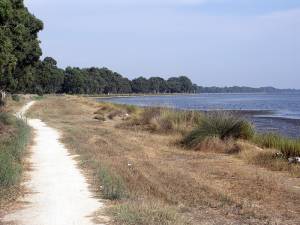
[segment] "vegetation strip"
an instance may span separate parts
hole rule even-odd
[[[30,128],[23,120],[15,118],[16,117],[4,112],[0,112],[0,130],[1,134],[0,143],[0,187],[0,196],[1,200],[8,200],[16,198],[16,194],[14,191],[19,183],[20,183],[23,166],[23,158],[30,136]]]

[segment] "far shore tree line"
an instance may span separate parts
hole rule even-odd
[[[279,90],[272,88],[263,88],[233,87],[226,88],[210,87],[202,87],[195,85],[187,76],[172,77],[166,80],[160,77],[154,77],[148,78],[140,77],[130,80],[117,73],[105,68],[83,68],[69,67],[65,69],[58,68],[56,60],[48,56],[42,60],[40,59],[42,52],[38,38],[38,32],[43,29],[43,22],[30,13],[24,5],[23,0],[0,0],[0,89],[1,97],[5,96],[5,92],[16,93],[33,93],[42,94],[57,93],[80,94],[95,94],[156,93],[200,93],[205,92],[209,93],[228,92],[270,92]]]

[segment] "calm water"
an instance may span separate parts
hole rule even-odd
[[[132,97],[116,98],[98,99],[98,101],[107,101],[115,103],[136,105],[141,106],[162,106],[180,109],[199,110],[235,110],[242,111],[245,116],[254,123],[257,129],[261,131],[269,131],[276,132],[290,136],[296,137],[300,137],[300,93],[284,94],[210,94],[188,95],[164,96],[144,96]]]

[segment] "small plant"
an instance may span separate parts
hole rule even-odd
[[[155,201],[147,200],[149,201],[133,201],[116,206],[110,209],[109,212],[115,219],[119,224],[128,225],[146,225],[144,224],[151,225],[183,225],[187,223],[182,220],[174,208],[159,202]]]
[[[102,115],[98,115],[94,116],[94,119],[101,121],[105,121],[106,120],[104,116]]]
[[[145,108],[141,115],[140,121],[142,125],[145,125],[150,124],[151,120],[152,120],[157,117],[159,117],[161,114],[161,108],[153,107],[149,107]]]
[[[254,134],[254,129],[250,123],[242,119],[223,113],[214,113],[203,117],[198,127],[185,136],[182,142],[182,144],[188,147],[195,147],[202,142],[207,138],[212,137],[220,138],[221,140],[232,139],[243,139],[248,140],[252,138]]]
[[[107,167],[101,167],[98,172],[99,178],[101,185],[102,192],[105,199],[115,200],[122,199],[124,196],[125,198],[125,189],[124,184],[120,176],[117,175],[112,173]]]
[[[116,117],[119,116],[121,116],[125,113],[123,111],[119,110],[113,110],[110,114],[109,112],[108,118],[112,120]]]
[[[16,94],[14,94],[11,96],[13,101],[19,102],[20,100],[20,96]]]
[[[138,107],[133,105],[125,105],[125,109],[128,114],[132,114],[137,112],[138,111]]]

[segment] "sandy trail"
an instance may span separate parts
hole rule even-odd
[[[92,193],[88,189],[88,185],[76,165],[75,161],[68,153],[67,149],[59,142],[60,135],[57,131],[49,127],[44,123],[37,119],[28,119],[28,124],[35,130],[35,137],[30,160],[33,170],[29,172],[31,178],[25,185],[32,192],[26,195],[22,201],[27,203],[24,208],[4,217],[4,221],[9,224],[28,225],[92,225],[92,215],[103,206],[99,201],[92,197]],[[20,112],[16,114],[19,117],[23,118],[26,112],[35,102],[30,102],[23,107]]]

